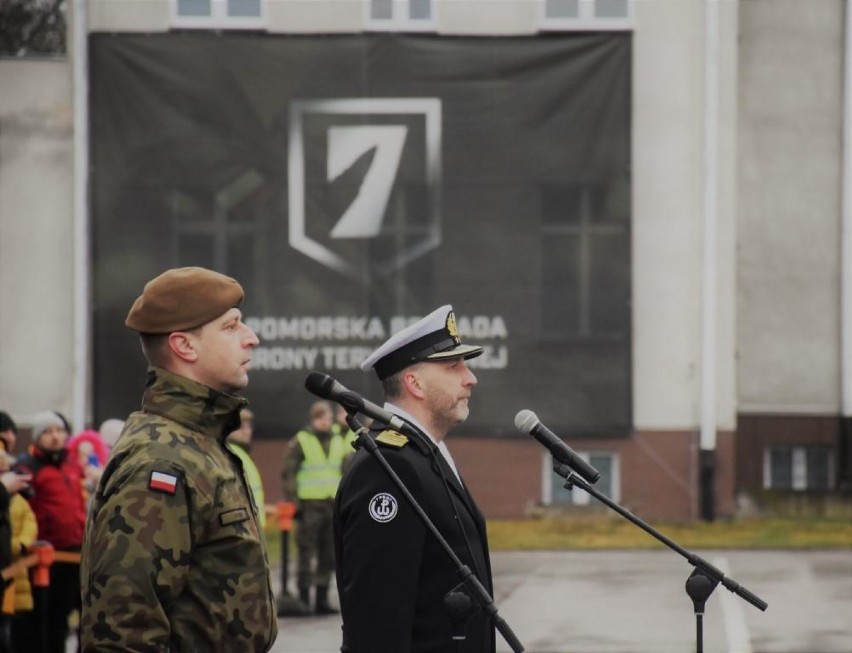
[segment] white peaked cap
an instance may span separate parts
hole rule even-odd
[[[361,365],[362,370],[374,369],[381,380],[390,376],[413,364],[427,360],[434,361],[460,358],[469,359],[480,355],[483,351],[482,346],[462,344],[458,334],[456,322],[452,307],[448,304],[437,309],[428,315],[393,335],[384,343],[367,357]]]

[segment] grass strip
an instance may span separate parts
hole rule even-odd
[[[686,549],[708,548],[717,549],[852,549],[852,521],[836,519],[806,519],[772,518],[683,523],[652,523],[653,528]],[[547,517],[534,519],[512,520],[493,520],[488,523],[489,544],[492,551],[533,550],[625,549],[651,549],[666,547],[645,531],[624,519],[596,517],[592,518]]]

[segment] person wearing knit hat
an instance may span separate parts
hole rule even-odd
[[[457,646],[469,653],[495,653],[495,625],[486,613],[459,585],[459,571],[374,456],[365,448],[359,448],[349,462],[335,498],[334,517],[335,563],[343,626],[343,651],[455,651],[458,630],[464,630],[464,643]],[[452,305],[444,305],[392,336],[364,360],[361,369],[374,371],[383,385],[386,410],[400,418],[400,428],[373,424],[371,435],[387,461],[446,540],[455,555],[470,570],[489,593],[493,592],[485,523],[444,441],[450,430],[468,418],[472,391],[478,380],[466,362],[482,353],[482,347],[461,342]],[[467,601],[472,610],[451,615],[444,598],[450,596],[456,606]]]
[[[68,454],[67,443],[69,435],[65,421],[60,414],[52,411],[45,411],[35,414],[30,421],[31,443],[27,451],[14,465],[16,470],[31,474],[31,490],[26,496],[37,520],[39,539],[49,541],[56,551],[75,553],[81,550],[86,515],[82,481],[82,471]],[[21,632],[33,642],[46,638],[44,650],[57,653],[64,651],[69,630],[69,615],[80,607],[80,563],[58,560],[50,567],[50,583],[44,592],[39,592],[35,597],[35,609],[24,617],[20,624]],[[47,625],[38,623],[36,615],[46,615]]]
[[[113,448],[117,442],[125,423],[124,420],[114,418],[110,418],[102,422],[98,430],[99,433],[102,440],[109,450]]]
[[[69,436],[64,420],[57,413],[50,411],[45,411],[37,414],[32,418],[32,424],[30,432],[32,443],[44,452],[49,453],[55,453],[63,450]]]
[[[233,278],[198,266],[169,269],[148,282],[130,308],[124,324],[137,334],[149,367],[140,410],[128,416],[93,495],[82,554],[83,604],[80,618],[84,650],[154,650],[267,652],[278,631],[263,532],[240,459],[226,446],[226,438],[240,423],[240,413],[249,403],[237,393],[247,386],[252,352],[260,340],[242,320],[243,287]]]

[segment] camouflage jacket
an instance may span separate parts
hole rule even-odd
[[[141,410],[130,415],[96,490],[86,528],[81,571],[82,597],[81,633],[84,652],[119,651],[170,653],[252,653],[269,651],[278,629],[264,539],[238,458],[223,444],[226,436],[238,423],[239,411],[248,402],[237,396],[224,394],[160,369],[151,367]]]

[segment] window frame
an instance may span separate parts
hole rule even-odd
[[[212,268],[231,275],[234,264],[228,246],[236,237],[245,236],[252,240],[253,253],[250,259],[254,268],[251,278],[262,279],[261,271],[266,264],[266,256],[263,244],[266,239],[265,226],[256,213],[244,222],[233,221],[231,217],[233,208],[262,190],[264,186],[264,177],[254,169],[249,169],[209,199],[211,206],[208,220],[185,219],[188,213],[181,208],[181,203],[193,201],[180,188],[171,188],[169,201],[170,237],[168,245],[172,261],[187,260],[180,252],[185,244],[201,237],[210,239],[210,257]],[[258,282],[255,301],[261,302],[261,293],[265,295],[265,285]],[[240,275],[245,282],[249,275]]]
[[[555,502],[553,490],[554,482],[553,457],[549,451],[544,451],[542,455],[541,496],[543,505],[553,507],[563,506],[578,507],[593,505],[592,496],[584,490],[576,487],[571,488],[571,498],[569,502]],[[575,450],[576,454],[588,463],[592,456],[607,456],[611,462],[611,480],[612,486],[608,495],[602,488],[597,488],[601,493],[606,494],[613,502],[618,503],[621,499],[621,468],[619,452],[613,450],[590,448],[591,449]]]
[[[603,30],[616,31],[631,31],[635,29],[635,8],[636,0],[627,0],[627,16],[623,18],[599,18],[595,16],[595,0],[578,0],[578,17],[553,17],[547,15],[547,8],[548,0],[538,0],[538,22],[540,31],[599,31]]]
[[[260,10],[260,16],[230,16],[227,12],[228,0],[210,0],[211,6],[210,16],[184,16],[179,13],[179,0],[170,0],[170,24],[173,29],[214,29],[237,30],[265,30],[267,26],[267,0],[259,0]]]
[[[540,190],[541,216],[539,247],[539,276],[542,293],[548,285],[547,281],[552,277],[545,274],[546,266],[557,264],[561,260],[547,254],[546,247],[559,242],[564,250],[570,243],[576,244],[576,258],[562,260],[561,265],[574,267],[574,273],[569,275],[571,283],[570,293],[563,293],[561,299],[572,297],[573,305],[568,305],[576,315],[572,321],[561,325],[547,317],[553,306],[543,302],[539,308],[540,337],[546,340],[563,338],[588,341],[629,338],[630,326],[629,316],[626,325],[626,332],[618,329],[609,329],[595,317],[595,299],[608,289],[595,274],[595,264],[601,260],[599,251],[596,256],[596,245],[612,242],[627,248],[628,261],[631,255],[631,220],[629,216],[626,220],[597,220],[594,194],[600,195],[599,204],[603,205],[607,190],[605,186],[575,182],[551,185]],[[545,209],[544,199],[560,191],[576,193],[577,218],[571,222],[551,220]],[[625,300],[628,307],[630,303],[630,284],[628,280]]]
[[[438,9],[440,4],[439,0],[427,0],[430,4],[430,17],[426,19],[414,19],[410,17],[410,11],[413,0],[390,0],[392,8],[392,17],[388,19],[377,19],[372,16],[372,8],[374,0],[363,0],[363,29],[368,32],[436,32],[438,25]]]
[[[803,492],[806,491],[831,491],[835,486],[836,465],[834,451],[830,446],[804,445],[769,445],[764,448],[763,455],[763,489],[770,490]],[[822,450],[828,453],[826,460],[828,468],[826,471],[827,487],[814,488],[808,486],[808,451]],[[772,457],[774,452],[790,452],[790,487],[784,487],[774,486],[772,482]]]

